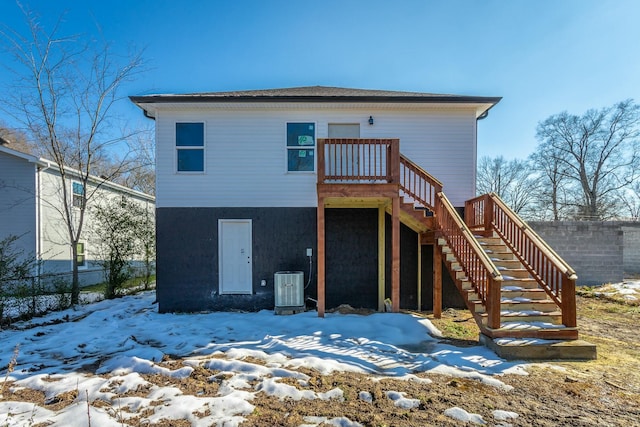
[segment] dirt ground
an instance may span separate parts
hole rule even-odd
[[[257,407],[242,426],[300,426],[306,416],[345,417],[366,426],[438,426],[471,425],[443,415],[445,410],[456,407],[481,415],[488,425],[539,426],[640,426],[640,346],[637,335],[640,324],[640,306],[598,298],[586,294],[578,297],[578,310],[581,338],[598,345],[598,360],[582,362],[552,362],[528,366],[529,376],[510,375],[499,378],[514,388],[508,391],[471,380],[424,373],[418,376],[430,379],[430,384],[389,379],[375,380],[363,374],[339,373],[324,376],[307,369],[299,369],[311,377],[309,388],[319,393],[338,387],[344,391],[344,401],[285,401],[259,393],[251,403]],[[447,310],[441,320],[433,320],[451,344],[463,346],[477,344],[477,327],[467,311]],[[213,372],[198,368],[188,379],[175,379],[157,375],[144,376],[147,381],[164,386],[170,383],[188,394],[203,396],[217,396],[218,384],[209,380]],[[4,393],[4,399],[33,402],[51,410],[57,410],[71,404],[76,397],[71,392],[45,403],[43,394],[32,390],[23,389],[14,394]],[[417,408],[405,409],[397,407],[385,393],[390,390],[399,391],[421,402]],[[504,421],[496,421],[492,412],[497,409],[514,412],[520,416]],[[190,424],[180,421],[167,421],[156,425],[163,427],[182,427]],[[173,369],[182,365],[180,360],[167,360],[163,363]],[[132,419],[122,425],[149,425],[142,419]],[[370,392],[372,402],[365,402],[357,396],[363,391]],[[108,407],[109,403],[96,401],[94,405]],[[146,390],[137,390],[144,396]],[[290,383],[299,388],[297,381]]]

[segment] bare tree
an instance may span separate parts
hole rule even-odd
[[[88,187],[88,181],[95,168],[108,154],[109,148],[128,139],[132,135],[113,131],[118,128],[113,106],[122,98],[120,94],[121,85],[133,78],[141,69],[142,58],[140,53],[129,54],[124,57],[117,56],[108,43],[95,40],[84,40],[79,36],[62,36],[60,27],[60,18],[50,32],[41,26],[36,15],[23,8],[26,24],[26,36],[16,29],[4,28],[1,35],[7,49],[13,56],[16,67],[14,71],[18,79],[5,106],[15,119],[21,122],[31,139],[38,144],[39,154],[55,161],[61,178],[62,188],[59,210],[66,225],[73,263],[72,294],[72,304],[78,304],[79,288],[77,248],[82,233],[85,211],[100,185]],[[71,173],[81,186],[81,202],[74,202],[70,179]],[[112,177],[118,174],[117,170],[112,172]]]
[[[482,194],[494,192],[502,199],[517,213],[524,213],[533,203],[538,185],[538,179],[536,175],[532,174],[530,164],[526,161],[515,159],[508,161],[501,156],[493,158],[485,156],[480,159],[477,174],[477,193]]]
[[[569,189],[567,185],[568,180],[565,163],[559,160],[562,153],[558,152],[552,155],[548,152],[534,152],[529,158],[530,165],[538,174],[540,178],[535,204],[536,206],[534,216],[538,219],[546,219],[559,220],[565,218],[569,215],[569,211],[575,204],[573,194],[575,193]]]
[[[33,144],[30,143],[25,133],[15,129],[12,129],[2,122],[0,122],[0,145],[5,145],[9,148],[25,153],[30,154],[32,153],[34,149]]]
[[[630,99],[600,110],[589,110],[581,116],[572,115],[566,112],[554,115],[539,123],[537,129],[537,137],[540,142],[536,152],[546,159],[546,164],[558,163],[557,171],[567,179],[578,196],[575,201],[577,217],[587,219],[603,219],[615,214],[617,193],[630,185],[637,179],[640,167],[640,107]]]

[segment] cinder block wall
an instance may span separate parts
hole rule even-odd
[[[640,277],[640,222],[634,222],[632,223],[623,223],[622,228],[624,235],[624,247],[623,260],[625,277]]]
[[[558,221],[556,222],[529,222],[530,226],[568,263],[576,270],[578,277],[578,285],[598,285],[611,282],[622,282],[625,271],[624,259],[625,247],[624,243],[623,222],[569,221]],[[631,248],[625,252],[631,254]],[[640,239],[640,235],[636,236]]]

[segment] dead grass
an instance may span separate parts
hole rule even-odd
[[[251,403],[256,406],[254,412],[248,416],[243,426],[297,426],[306,423],[305,417],[345,417],[366,426],[455,426],[464,424],[443,415],[445,410],[457,406],[471,413],[480,414],[489,425],[499,425],[492,413],[497,409],[515,412],[520,416],[507,422],[514,426],[640,426],[640,348],[637,337],[640,326],[640,313],[635,306],[589,296],[577,298],[580,338],[598,345],[598,360],[583,362],[553,362],[551,367],[545,364],[530,365],[528,377],[509,375],[500,379],[514,388],[510,391],[488,386],[473,380],[423,373],[418,376],[431,380],[430,384],[386,378],[381,380],[364,374],[338,373],[323,375],[305,367],[298,370],[311,378],[304,384],[290,380],[280,380],[294,387],[319,393],[340,387],[344,399],[295,401],[257,393]],[[430,319],[444,333],[442,340],[455,345],[477,345],[478,329],[467,310],[446,310],[440,320],[427,313],[417,313]],[[158,375],[144,375],[151,385],[177,387],[185,394],[197,396],[217,396],[221,378],[215,376],[217,372],[198,367],[188,379],[176,379]],[[42,393],[27,389],[13,389],[10,381],[1,400],[27,401],[55,411],[72,404],[78,396],[73,392],[65,393],[46,403]],[[388,391],[402,392],[409,398],[418,399],[420,405],[411,409],[398,408],[387,396]],[[149,425],[145,418],[153,413],[153,407],[148,407],[139,416],[121,422],[123,426]],[[191,425],[181,420],[163,420],[153,426],[162,427]],[[183,360],[167,358],[161,364],[171,369],[183,367]],[[128,393],[143,396],[150,392],[151,386]],[[109,409],[111,402],[94,401],[91,405]],[[370,403],[359,398],[360,392],[367,392],[373,397]],[[247,363],[265,363],[259,360],[246,359]]]

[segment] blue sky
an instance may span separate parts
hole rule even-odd
[[[95,35],[99,24],[104,38],[113,42],[122,53],[131,48],[144,48],[148,70],[125,88],[127,94],[170,93],[256,89],[316,85],[504,97],[487,118],[479,123],[478,155],[524,158],[536,148],[535,127],[539,121],[565,110],[579,115],[590,108],[600,108],[628,98],[640,99],[640,0],[560,0],[514,1],[473,0],[343,1],[268,0],[256,1],[82,0],[22,0],[41,16],[45,26],[66,11],[61,33]],[[0,22],[11,27],[25,28],[20,11],[14,0],[0,0]],[[133,120],[142,120],[142,113],[125,100],[119,108]],[[11,75],[0,69],[0,83],[8,83]],[[7,54],[0,51],[0,63],[11,61]]]

